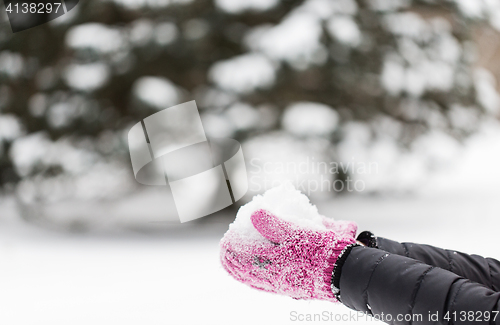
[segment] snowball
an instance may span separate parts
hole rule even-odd
[[[281,185],[273,188],[267,191],[262,195],[257,195],[248,203],[240,208],[233,223],[229,227],[230,231],[234,231],[244,238],[255,240],[264,240],[264,238],[254,227],[251,221],[251,215],[256,211],[263,209],[272,213],[282,219],[294,223],[300,227],[315,230],[327,230],[322,221],[324,217],[318,213],[317,207],[311,204],[308,197],[295,188],[290,182],[285,182]]]

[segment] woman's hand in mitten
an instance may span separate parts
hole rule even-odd
[[[234,231],[229,230],[221,241],[221,261],[223,266],[234,278],[255,288],[286,295],[296,299],[322,299],[337,302],[331,288],[331,278],[336,259],[346,246],[355,243],[356,224],[352,222],[341,221],[337,222],[324,218],[323,223],[326,229],[313,230],[302,228],[292,223],[283,220],[265,210],[258,210],[252,214],[251,219],[253,225],[263,237],[249,239]]]

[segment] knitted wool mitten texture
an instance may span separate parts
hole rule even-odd
[[[266,291],[286,295],[296,299],[321,299],[336,302],[331,286],[331,279],[333,267],[338,256],[347,245],[355,243],[356,223],[344,221],[333,221],[324,217],[323,224],[327,229],[323,230],[312,230],[299,227],[292,223],[285,221],[265,210],[258,210],[251,215],[252,224],[262,236],[262,240],[250,239],[246,238],[231,230],[227,232],[221,241],[221,261],[223,266],[234,278],[255,288]]]

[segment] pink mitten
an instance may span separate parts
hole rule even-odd
[[[221,241],[221,261],[223,266],[234,278],[255,288],[266,291],[287,295],[296,299],[322,299],[336,302],[331,286],[331,279],[333,268],[338,256],[347,245],[355,243],[356,223],[344,221],[334,221],[324,218],[322,223],[327,229],[312,230],[303,228],[281,219],[265,210],[257,210],[250,216],[253,225],[263,237],[259,238],[248,238],[234,231],[229,230]]]

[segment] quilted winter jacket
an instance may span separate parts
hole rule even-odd
[[[377,237],[377,248],[363,247],[353,247],[345,258],[339,276],[339,299],[343,304],[352,309],[370,314],[387,323],[394,324],[500,324],[500,261],[438,248],[432,246],[409,243],[399,243],[385,238]]]

